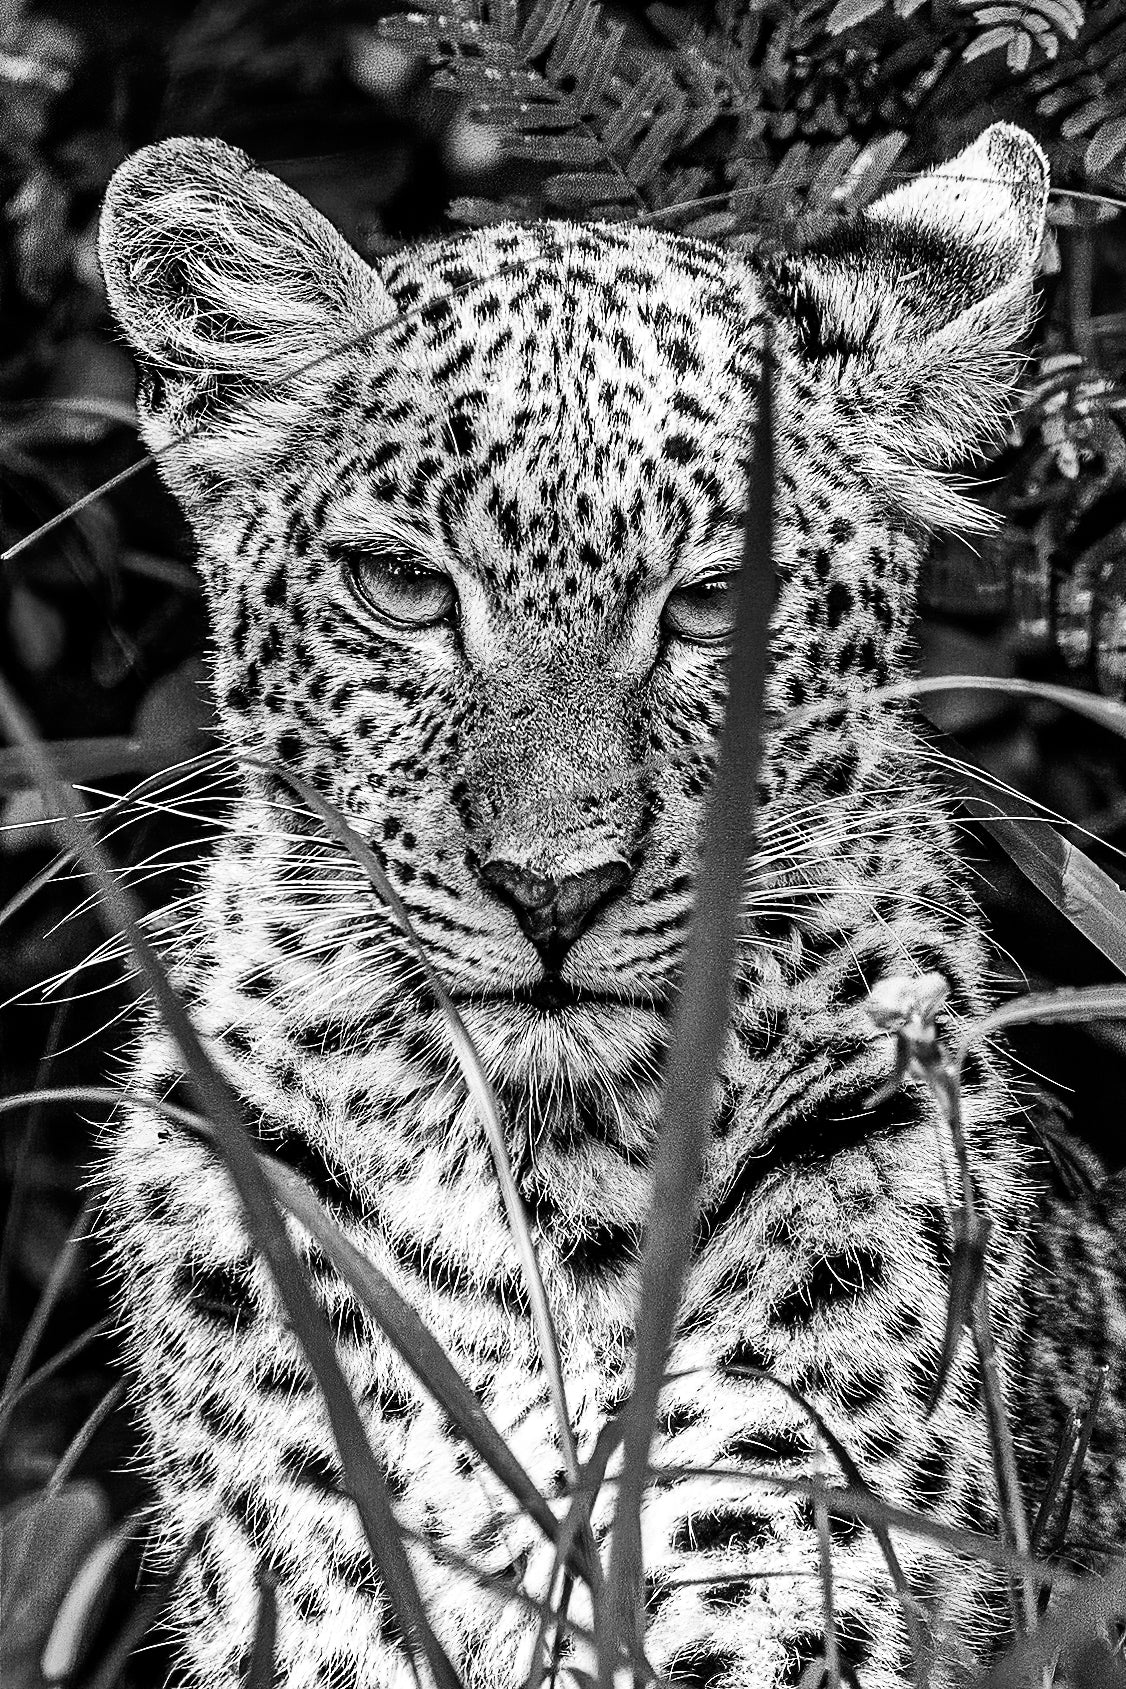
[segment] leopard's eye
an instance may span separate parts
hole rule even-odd
[[[734,629],[735,613],[735,574],[727,573],[702,580],[671,592],[666,602],[663,617],[664,628],[678,637],[699,642],[719,641],[730,637]]]
[[[449,618],[457,603],[457,593],[449,576],[390,553],[352,549],[343,555],[345,575],[352,590],[364,605],[392,625],[403,628],[432,626]]]

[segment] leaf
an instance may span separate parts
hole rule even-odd
[[[133,1521],[126,1520],[94,1547],[78,1569],[59,1608],[40,1661],[40,1674],[49,1682],[58,1682],[73,1676],[82,1663],[96,1634],[98,1623],[115,1593],[112,1574],[133,1533]]]
[[[589,172],[552,176],[543,184],[543,192],[548,199],[562,206],[581,208],[619,203],[631,199],[630,184],[613,175]]]
[[[886,0],[839,0],[826,21],[825,27],[830,34],[839,34],[884,10]]]
[[[682,105],[657,116],[625,167],[628,178],[640,187],[647,184],[653,176],[667,161],[669,155],[685,126],[686,113]]]
[[[1096,1378],[1083,1414],[1073,1413],[1052,1470],[1030,1540],[1032,1552],[1040,1552],[1042,1542],[1048,1535],[1047,1527],[1051,1523],[1050,1552],[1055,1553],[1062,1549],[1085,1460],[1088,1452],[1109,1370],[1105,1364],[1096,1369]]]
[[[1084,167],[1091,176],[1104,175],[1126,149],[1126,115],[1119,115],[1102,124],[1088,142],[1084,152]]]
[[[563,27],[569,13],[584,10],[584,0],[538,0],[525,25],[517,44],[518,55],[526,63],[532,62],[548,48]]]
[[[977,779],[969,768],[961,768],[954,784],[964,789],[967,810],[994,837],[1025,877],[1093,944],[1126,976],[1126,892],[1075,845],[1063,839],[1048,822],[1030,823],[1022,815],[1016,803],[984,781]]]
[[[1014,32],[1009,26],[985,31],[970,41],[962,51],[962,60],[967,63],[992,51],[1003,49],[1007,51],[1014,38]]]
[[[40,1660],[73,1580],[107,1528],[107,1508],[100,1489],[90,1482],[68,1485],[52,1496],[40,1495],[9,1506],[0,1517],[0,1608],[4,1618],[0,1630],[0,1677],[6,1689],[40,1689]]]
[[[510,156],[527,158],[537,163],[548,164],[581,165],[601,162],[605,155],[603,149],[592,136],[571,131],[547,134],[526,131],[506,139],[506,150]]]

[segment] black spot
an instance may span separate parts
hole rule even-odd
[[[335,1555],[331,1563],[331,1572],[351,1589],[367,1599],[372,1600],[382,1599],[384,1595],[384,1586],[376,1565],[369,1552],[363,1548]]]
[[[284,1451],[281,1458],[281,1466],[286,1475],[296,1482],[307,1485],[327,1495],[338,1496],[343,1494],[340,1469],[336,1459],[311,1446],[292,1446]]]
[[[681,1521],[673,1537],[673,1547],[681,1552],[705,1552],[711,1550],[754,1550],[765,1546],[773,1536],[770,1516],[751,1509],[738,1507],[730,1509],[717,1508],[700,1510]]]
[[[723,1678],[737,1662],[734,1656],[715,1652],[700,1653],[687,1650],[675,1656],[668,1664],[668,1675],[672,1683],[687,1689],[716,1689]]]
[[[418,1403],[405,1392],[391,1385],[384,1385],[372,1393],[371,1399],[380,1415],[389,1421],[406,1420],[415,1417],[418,1412]]]
[[[677,1404],[660,1412],[657,1421],[658,1430],[662,1435],[673,1436],[698,1424],[702,1414],[702,1409],[694,1404]]]
[[[886,1392],[886,1378],[881,1368],[871,1367],[857,1372],[852,1376],[839,1382],[835,1381],[831,1387],[837,1401],[847,1414],[854,1415],[871,1408],[883,1400]]]
[[[745,1432],[729,1441],[720,1452],[720,1461],[742,1460],[758,1465],[771,1462],[785,1462],[807,1459],[811,1451],[808,1437],[801,1430],[785,1430],[773,1432],[760,1430]]]
[[[831,1308],[855,1303],[881,1283],[885,1274],[885,1261],[876,1251],[863,1249],[835,1253],[820,1258],[804,1280],[774,1304],[771,1317],[780,1325],[797,1326],[807,1323],[819,1313]]]
[[[705,1588],[702,1594],[702,1604],[706,1610],[716,1612],[728,1610],[743,1603],[753,1592],[755,1587],[754,1580],[744,1577],[729,1576]]]
[[[200,1586],[207,1602],[217,1614],[222,1611],[224,1590],[222,1577],[211,1552],[205,1547],[199,1551],[196,1560],[196,1571]]]
[[[343,1211],[353,1219],[360,1220],[366,1218],[366,1208],[344,1170],[331,1160],[320,1147],[310,1142],[294,1129],[289,1129],[276,1136],[261,1129],[256,1134],[259,1145],[266,1154],[299,1174],[326,1205]]]
[[[257,1497],[250,1487],[242,1486],[226,1494],[224,1500],[229,1516],[238,1523],[254,1550],[261,1558],[268,1559],[270,1555],[270,1516],[268,1510]]]
[[[659,1574],[652,1572],[647,1572],[644,1579],[644,1608],[646,1616],[651,1620],[656,1616],[668,1601],[673,1592],[672,1587],[667,1580]]]
[[[691,462],[697,454],[697,447],[690,438],[682,434],[672,434],[665,439],[663,446],[663,455],[670,461],[681,463]]]
[[[948,1451],[939,1444],[925,1451],[918,1457],[911,1479],[910,1489],[917,1505],[922,1508],[935,1507],[941,1503],[948,1491],[950,1480]]]
[[[985,1064],[979,1052],[975,1050],[969,1050],[962,1060],[961,1075],[963,1088],[977,1088],[985,1083],[987,1076]]]
[[[795,1689],[804,1671],[816,1660],[824,1656],[824,1637],[820,1632],[811,1630],[792,1635],[784,1640],[786,1658],[776,1681],[780,1689]]]
[[[763,1349],[748,1338],[741,1338],[722,1355],[717,1364],[717,1369],[721,1374],[740,1369],[750,1369],[770,1372],[774,1364],[773,1358]]]
[[[218,1326],[233,1330],[240,1325],[250,1327],[258,1316],[258,1303],[245,1277],[246,1267],[225,1263],[206,1263],[190,1258],[177,1268],[173,1282],[174,1293],[184,1301],[196,1316]]]
[[[920,1209],[918,1215],[919,1234],[932,1257],[944,1271],[949,1269],[952,1259],[952,1240],[949,1219],[946,1211],[942,1206],[935,1204]]]
[[[353,1343],[359,1345],[370,1345],[372,1334],[372,1326],[361,1305],[350,1293],[328,1311],[329,1324],[338,1341]]]
[[[311,1625],[319,1625],[327,1615],[327,1605],[322,1591],[313,1583],[303,1582],[296,1585],[289,1584],[289,1593],[293,1608],[297,1615]]]
[[[728,1137],[737,1123],[739,1102],[739,1092],[730,1087],[725,1089],[714,1118],[712,1126],[712,1134],[715,1139],[721,1141]]]
[[[235,1404],[214,1391],[210,1391],[201,1398],[198,1408],[198,1415],[200,1423],[212,1439],[222,1442],[229,1440],[237,1441],[246,1434],[247,1426],[245,1416]]]
[[[186,1456],[183,1464],[192,1482],[202,1488],[210,1488],[218,1479],[218,1466],[213,1454],[207,1449],[196,1449]]]
[[[639,1228],[633,1223],[614,1224],[595,1224],[586,1234],[579,1237],[560,1251],[561,1261],[575,1274],[602,1277],[620,1271],[625,1264],[637,1257],[640,1239]]]
[[[838,579],[833,582],[826,599],[826,613],[829,626],[834,629],[851,613],[853,606],[852,592],[846,583]]]
[[[827,1507],[827,1519],[830,1542],[837,1547],[845,1547],[856,1539],[866,1528],[864,1522],[852,1514],[838,1510],[829,1501]],[[795,1521],[799,1529],[814,1534],[818,1533],[813,1499],[807,1496],[802,1498],[796,1509]]]
[[[847,1670],[842,1674],[847,1682],[854,1685],[858,1682],[854,1671],[866,1663],[870,1656],[875,1638],[867,1623],[854,1614],[845,1613],[838,1616],[836,1630],[839,1657]],[[889,1623],[895,1623],[893,1615],[889,1614]]]
[[[472,406],[459,405],[451,408],[446,420],[446,430],[456,454],[461,457],[467,457],[474,451],[477,439],[477,430]]]
[[[347,1053],[353,1044],[352,1030],[345,1022],[338,1020],[325,1020],[289,1029],[291,1041],[307,1052],[320,1055],[338,1055]]]
[[[145,1220],[154,1227],[159,1228],[170,1223],[174,1216],[174,1204],[171,1191],[163,1181],[154,1181],[143,1184],[139,1191],[137,1199],[140,1210]]]
[[[354,1689],[359,1675],[356,1659],[351,1656],[334,1655],[319,1662],[317,1668],[317,1682],[320,1689]]]
[[[255,1386],[264,1392],[289,1395],[309,1393],[313,1386],[312,1378],[304,1364],[298,1361],[290,1361],[274,1358],[260,1368],[254,1378]]]
[[[465,1447],[459,1447],[456,1452],[454,1459],[455,1471],[463,1478],[471,1478],[477,1470],[477,1464],[470,1452]]]
[[[837,1093],[790,1119],[774,1138],[766,1155],[746,1165],[717,1204],[701,1212],[698,1240],[703,1241],[728,1221],[771,1173],[787,1165],[827,1161],[844,1150],[872,1139],[900,1132],[920,1121],[920,1105],[912,1093],[898,1091],[891,1097],[870,1106],[872,1085],[866,1082],[850,1095]],[[839,1062],[849,1060],[849,1050],[840,1051]]]
[[[809,778],[816,778],[826,796],[838,798],[852,790],[857,778],[859,763],[859,755],[855,746],[845,745]]]

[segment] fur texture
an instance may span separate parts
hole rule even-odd
[[[712,581],[737,567],[764,317],[778,347],[778,592],[769,701],[776,711],[827,696],[848,706],[831,726],[773,732],[766,749],[758,846],[748,870],[738,992],[705,1174],[703,1217],[663,1410],[657,1463],[701,1472],[654,1482],[645,1513],[652,1662],[695,1689],[766,1689],[793,1683],[822,1646],[818,1549],[810,1509],[748,1474],[816,1462],[809,1424],[783,1393],[736,1370],[761,1365],[810,1395],[888,1496],[988,1529],[993,1485],[973,1362],[964,1345],[937,1413],[923,1406],[942,1337],[949,1258],[946,1151],[919,1091],[871,1105],[890,1059],[862,1004],[881,975],[938,969],[950,980],[953,1022],[984,1009],[985,950],[948,821],[907,715],[863,710],[871,688],[906,671],[921,528],[982,524],[942,472],[1001,426],[1042,229],[1046,167],[1028,136],[998,125],[944,169],[896,192],[823,247],[754,264],[703,244],[628,226],[503,226],[413,249],[371,270],[291,191],[219,142],[166,141],[125,163],[106,198],[101,249],[111,302],[142,364],[144,431],[194,528],[213,618],[212,675],[229,748],[300,769],[373,841],[506,1103],[511,1153],[539,1240],[582,1454],[625,1391],[663,1048],[691,902],[697,834],[726,687]],[[538,1483],[562,1498],[562,1463],[515,1260],[485,1148],[437,1013],[389,921],[355,871],[269,779],[247,772],[222,847],[202,877],[175,975],[242,1097],[261,1146],[308,1175],[358,1245],[399,1283],[455,1358]],[[278,1576],[280,1665],[286,1689],[390,1689],[411,1675],[340,1478],[323,1414],[216,1165],[140,1107],[109,1143],[107,1208],[168,1555],[207,1519],[208,1544],[183,1581],[177,1618],[189,1671],[204,1689],[235,1683],[253,1631],[256,1566]],[[550,1557],[463,1450],[315,1251],[312,1264],[406,1526],[538,1594]],[[993,1224],[993,1300],[1010,1388],[1019,1392],[1041,1178],[1004,1081],[989,1057],[968,1067],[968,1130]],[[909,1680],[904,1628],[875,1542],[844,1517],[832,1520],[842,1660],[871,1689]],[[414,1558],[440,1634],[472,1687],[507,1689],[521,1681],[529,1619],[420,1548]],[[985,1579],[900,1543],[947,1659],[970,1656],[994,1623]],[[134,1083],[174,1097],[180,1074],[165,1035],[151,1026],[136,1055]]]

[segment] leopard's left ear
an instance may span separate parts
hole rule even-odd
[[[861,458],[874,477],[926,523],[971,527],[989,524],[933,471],[972,454],[1004,426],[1019,361],[1018,346],[1032,315],[1032,283],[1043,235],[1048,186],[1047,162],[1037,143],[1022,128],[997,123],[951,161],[885,196],[849,225],[798,255],[787,254],[768,262],[765,275],[774,306],[790,321],[801,357],[831,379],[856,426]]]

